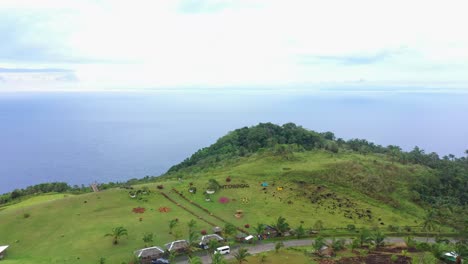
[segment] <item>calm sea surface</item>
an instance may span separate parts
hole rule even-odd
[[[210,145],[218,138],[237,128],[254,125],[260,122],[271,122],[279,124],[291,122],[316,131],[333,131],[338,138],[364,138],[381,145],[396,144],[407,150],[417,145],[429,152],[436,151],[442,156],[451,153],[460,157],[468,146],[468,94],[428,93],[401,93],[383,92],[379,93],[343,92],[296,93],[292,95],[278,92],[233,92],[209,92],[87,93],[36,93],[0,94],[0,193],[38,183],[52,181],[63,181],[73,184],[87,184],[94,182],[123,181],[131,178],[164,173],[171,166],[181,161],[200,148]]]

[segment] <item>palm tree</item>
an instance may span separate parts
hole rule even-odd
[[[296,231],[296,237],[299,238],[303,237],[305,234],[305,230],[301,224],[295,231]]]
[[[258,223],[256,227],[254,227],[254,230],[257,235],[263,235],[265,229],[265,225],[263,224]]]
[[[196,225],[196,221],[192,219],[187,223],[189,224],[187,224],[189,231],[189,233],[192,232]]]
[[[363,247],[364,244],[372,241],[371,235],[369,230],[364,228],[360,232],[358,238],[360,245],[360,247]]]
[[[173,228],[174,228],[176,227],[178,223],[177,219],[172,219],[171,221],[170,219],[169,226],[170,231],[169,234],[172,234]]]
[[[197,248],[196,240],[198,239],[198,235],[195,231],[191,231],[189,234],[188,239],[189,246],[187,250],[188,255],[191,256],[192,256],[192,254],[198,247]]]
[[[247,257],[251,255],[246,248],[240,247],[236,253],[234,254],[234,258],[236,259],[239,264],[242,264],[244,261],[247,262],[246,257]]]
[[[428,240],[430,231],[434,231],[436,226],[436,222],[434,216],[434,212],[435,211],[432,210],[428,211],[424,218],[423,225],[423,230],[426,231],[427,238],[427,242]]]
[[[219,247],[220,243],[219,244],[218,240],[209,240],[208,242],[208,246],[207,255],[210,254],[212,254],[215,250],[215,249]]]
[[[272,225],[278,230],[280,236],[282,236],[284,232],[286,232],[289,228],[289,224],[287,223],[285,218],[281,216],[279,216],[275,224]]]
[[[237,229],[234,225],[230,223],[226,223],[224,229],[224,233],[226,236],[226,240],[227,238],[227,237],[232,236],[236,233]]]
[[[284,247],[284,243],[280,241],[281,242],[277,242],[275,245],[275,252],[278,253],[280,248]]]
[[[378,231],[377,231],[373,234],[371,239],[373,240],[377,248],[378,248],[384,245],[384,242],[385,236],[380,230]]]
[[[326,245],[324,238],[320,236],[319,236],[313,241],[312,245],[315,250],[318,251],[325,245]]]
[[[203,264],[203,263],[200,257],[196,256],[192,257],[189,257],[189,262],[187,263],[192,264]]]
[[[119,239],[123,236],[128,236],[127,230],[123,227],[120,226],[112,229],[112,233],[109,233],[104,236],[109,236],[113,237],[113,243],[114,245],[118,244]]]
[[[322,228],[323,230],[323,221],[319,220],[317,220],[314,225],[315,226],[313,226],[315,230],[320,231]]]
[[[216,252],[216,253],[212,255],[212,264],[225,264],[227,263],[223,256],[223,255],[219,254],[221,253]]]
[[[145,243],[145,246],[146,248],[148,243],[152,243],[153,241],[153,237],[154,237],[153,233],[146,233],[142,236],[144,237],[142,238]]]

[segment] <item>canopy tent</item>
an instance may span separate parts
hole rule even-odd
[[[6,250],[9,246],[10,245],[6,245],[4,246],[0,246],[0,258],[1,260],[4,256]]]

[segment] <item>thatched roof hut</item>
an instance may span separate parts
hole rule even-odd
[[[134,252],[137,257],[139,258],[141,263],[144,264],[151,264],[151,260],[155,259],[160,258],[164,255],[164,250],[156,246],[153,247],[145,248],[138,250]]]
[[[165,244],[166,249],[170,252],[181,252],[186,251],[189,247],[189,243],[185,240],[178,240],[170,243]]]
[[[222,228],[218,226],[216,226],[212,228],[213,232],[214,233],[219,235],[220,233],[221,235],[222,229]]]

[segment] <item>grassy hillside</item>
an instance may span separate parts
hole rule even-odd
[[[312,228],[318,220],[322,220],[324,228],[344,228],[349,225],[385,228],[389,225],[400,226],[420,226],[424,210],[409,201],[409,194],[404,184],[404,179],[410,179],[428,170],[417,165],[395,165],[385,158],[374,155],[363,156],[351,153],[330,154],[324,150],[294,153],[292,158],[285,159],[266,152],[220,163],[218,167],[196,172],[182,170],[160,179],[157,183],[145,185],[152,192],[141,200],[130,198],[128,189],[114,189],[96,193],[64,197],[55,200],[57,195],[34,199],[7,207],[0,211],[0,244],[11,244],[5,264],[20,263],[97,263],[100,257],[106,258],[109,263],[119,263],[131,260],[133,251],[144,246],[143,233],[150,232],[155,234],[154,244],[160,246],[177,238],[186,238],[188,233],[187,224],[192,218],[197,221],[197,233],[202,230],[211,230],[211,224],[223,226],[227,221],[250,232],[257,223],[274,223],[279,216],[284,216],[293,228],[302,224],[305,228]],[[229,176],[231,180],[229,184],[248,184],[250,188],[232,189],[223,189],[212,195],[211,202],[206,202],[204,193],[209,179],[215,179],[223,186]],[[124,237],[118,245],[112,245],[111,238],[103,236],[116,226],[124,226],[129,232],[128,238]],[[350,179],[354,174],[365,178],[372,174],[375,181],[361,192],[355,190],[358,179]],[[169,220],[179,218],[179,226],[169,235]],[[147,210],[142,214],[133,213],[132,208],[143,207]],[[381,192],[389,192],[388,201],[382,202]],[[243,210],[243,217],[239,219],[234,216],[237,210]],[[190,186],[198,188],[197,194],[191,194],[188,190]],[[169,213],[158,212],[160,207],[170,207]],[[217,200],[222,197],[229,198],[229,203],[221,203]],[[353,183],[342,180],[333,173],[338,173]],[[175,204],[159,193],[164,192]],[[164,185],[164,190],[157,189],[156,185]],[[259,186],[263,182],[268,182],[268,187]],[[179,206],[184,207],[197,215],[193,215]],[[173,188],[188,199],[183,199]],[[207,209],[208,213],[194,205]],[[393,187],[387,190],[388,183]],[[40,198],[47,201],[39,203]],[[278,192],[280,185],[284,189]],[[196,217],[201,216],[206,222]],[[246,223],[252,227],[245,228]],[[25,219],[25,214],[31,215]]]
[[[161,246],[176,239],[188,239],[188,222],[193,219],[197,222],[194,232],[200,236],[202,230],[211,233],[212,227],[233,224],[240,231],[255,234],[254,227],[258,224],[274,224],[278,217],[285,217],[291,228],[303,227],[307,230],[319,230],[324,234],[354,233],[351,227],[379,228],[385,232],[421,232],[422,226],[430,220],[436,224],[432,232],[453,232],[449,224],[461,230],[466,229],[466,212],[467,158],[440,159],[434,154],[426,154],[417,148],[411,152],[403,152],[396,146],[381,147],[363,140],[342,141],[330,133],[316,133],[291,124],[282,125],[261,124],[255,127],[239,129],[218,140],[214,145],[200,150],[151,183],[133,186],[133,190],[111,187],[120,186],[115,183],[106,185],[109,189],[98,193],[34,195],[34,188],[18,190],[2,196],[5,203],[0,209],[0,245],[10,245],[6,259],[1,262],[6,264],[29,263],[98,263],[101,257],[106,259],[106,263],[130,263],[134,250],[153,245]],[[128,236],[122,238],[118,245],[113,245],[111,237],[104,236],[120,225],[128,230]],[[210,196],[204,192],[213,186],[213,182],[223,185],[245,186],[242,188],[222,188]],[[142,237],[147,233],[154,233],[153,242],[144,243]],[[38,186],[44,188],[67,187],[59,183]],[[171,231],[169,224],[174,218],[179,222]],[[144,214],[132,212],[137,207],[145,208]],[[131,198],[130,194],[139,192],[138,198]],[[197,193],[190,193],[189,188],[197,188]],[[161,212],[159,208],[169,208],[169,212]]]

